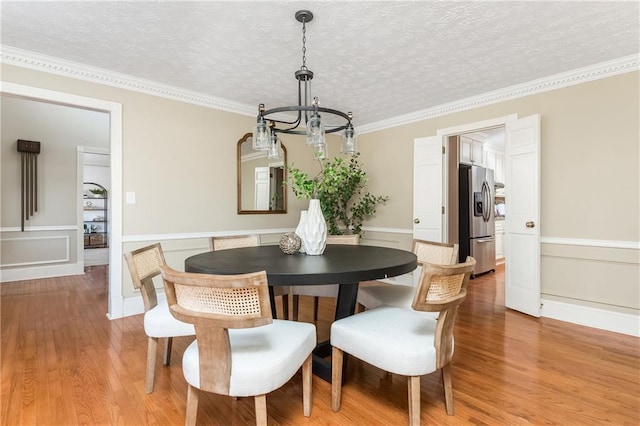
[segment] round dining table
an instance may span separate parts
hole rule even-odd
[[[207,252],[192,256],[185,260],[185,271],[199,273],[227,275],[266,271],[271,293],[272,314],[276,312],[272,286],[340,284],[336,305],[335,320],[354,314],[355,310],[359,282],[387,278],[411,272],[417,267],[417,257],[413,252],[399,249],[375,246],[328,244],[322,255],[306,255],[302,253],[287,255],[276,245],[257,246]],[[329,359],[331,350],[329,340],[318,344],[314,352],[313,372],[327,381],[331,381],[331,364]]]

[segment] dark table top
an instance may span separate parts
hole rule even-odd
[[[312,256],[299,253],[292,255],[285,255],[277,245],[259,246],[207,252],[189,257],[185,261],[185,271],[190,272],[228,275],[266,270],[270,285],[313,285],[333,283],[356,283],[360,281],[379,279],[400,275],[413,271],[417,265],[416,255],[409,251],[390,248],[359,245],[338,245],[332,244],[327,246],[323,255]]]

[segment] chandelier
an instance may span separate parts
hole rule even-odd
[[[342,137],[341,152],[347,154],[355,154],[357,149],[356,144],[356,136],[352,121],[352,112],[345,113],[337,110],[319,106],[318,98],[311,95],[311,82],[314,73],[306,67],[306,23],[312,21],[313,13],[307,10],[300,10],[295,13],[296,20],[302,24],[302,66],[295,73],[295,77],[298,81],[298,105],[278,107],[265,110],[264,104],[259,104],[257,120],[253,133],[253,150],[267,151],[267,158],[280,158],[282,150],[278,133],[301,135],[306,135],[306,144],[313,148],[314,159],[324,159],[327,155],[325,134],[338,132],[344,130]],[[276,113],[297,112],[297,117],[291,121],[285,121],[274,118]],[[326,124],[321,115],[337,117],[338,124]],[[302,124],[307,129],[298,129]]]

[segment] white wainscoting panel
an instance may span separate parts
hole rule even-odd
[[[2,238],[1,255],[2,262],[1,267],[8,267],[38,265],[67,262],[70,260],[69,249],[69,236],[51,236],[16,238]]]

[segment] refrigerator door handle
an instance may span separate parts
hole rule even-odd
[[[483,208],[482,216],[485,222],[489,222],[491,211],[490,213],[491,199],[491,191],[486,181],[484,181],[482,185]]]
[[[488,238],[482,239],[482,238],[480,239],[475,239],[476,242],[481,243],[488,243],[494,241],[494,238]]]

